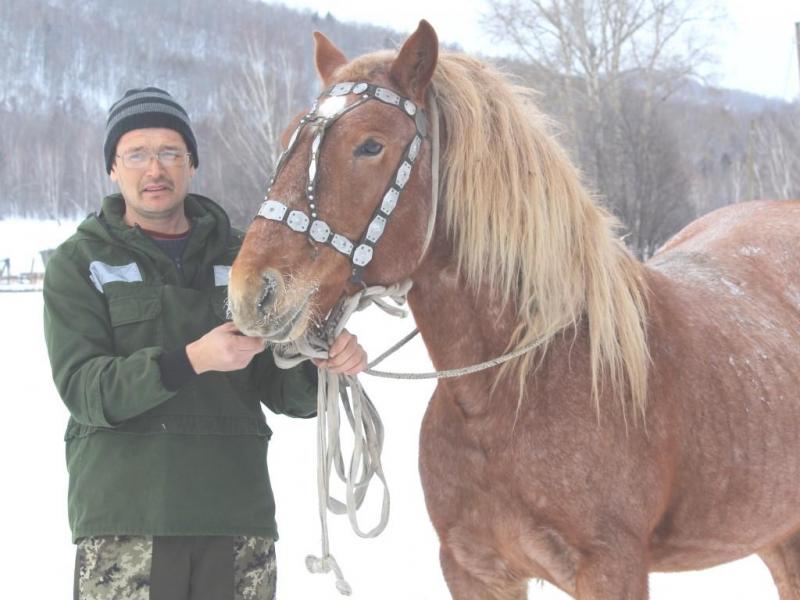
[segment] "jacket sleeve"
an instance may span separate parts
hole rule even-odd
[[[75,421],[91,426],[110,427],[141,414],[174,396],[176,392],[166,389],[162,383],[158,361],[164,349],[158,347],[143,348],[125,357],[114,354],[112,328],[106,302],[89,278],[88,266],[83,270],[67,248],[61,247],[48,262],[44,283],[44,331],[54,382],[59,393]]]
[[[257,356],[251,364],[256,385],[261,393],[262,402],[272,411],[278,414],[283,414],[295,417],[308,418],[316,415],[317,401],[317,384],[318,380],[317,369],[310,361],[306,361],[290,369],[285,370],[276,366],[273,357],[272,352],[268,349]]]

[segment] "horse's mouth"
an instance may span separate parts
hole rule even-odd
[[[275,343],[283,343],[291,341],[299,335],[291,336],[295,329],[303,329],[297,325],[302,325],[306,322],[306,318],[308,309],[308,304],[304,302],[292,307],[280,315],[267,320],[263,331],[259,335],[269,341]]]

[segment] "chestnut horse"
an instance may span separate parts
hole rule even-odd
[[[436,369],[473,365],[538,340],[537,350],[502,367],[439,382],[422,423],[419,465],[428,510],[441,544],[441,569],[454,599],[525,599],[528,578],[543,578],[580,600],[644,600],[648,594],[648,572],[699,569],[758,553],[770,569],[782,600],[800,600],[800,202],[757,202],[736,204],[702,217],[678,234],[646,265],[636,261],[616,236],[616,221],[583,189],[577,172],[524,89],[512,85],[490,66],[456,53],[439,54],[436,33],[424,20],[398,52],[378,52],[350,61],[324,36],[316,34],[316,67],[327,90],[298,126],[279,165],[265,203],[249,230],[231,274],[229,302],[240,331],[279,342],[297,340],[322,321],[339,297],[359,289],[360,282],[385,285],[411,278],[410,306]],[[431,126],[434,109],[440,116],[438,164]],[[431,192],[438,172],[440,196]]]

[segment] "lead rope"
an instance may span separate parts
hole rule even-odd
[[[383,425],[377,411],[355,375],[333,374],[319,368],[317,403],[317,438],[318,464],[317,468],[318,504],[322,535],[322,551],[319,557],[311,555],[306,557],[306,565],[311,573],[325,573],[334,571],[337,590],[344,595],[350,595],[352,591],[330,549],[327,521],[327,509],[336,514],[347,514],[354,532],[364,538],[376,537],[384,530],[388,522],[390,503],[389,491],[381,464],[381,454],[384,438]],[[288,369],[310,358],[327,359],[330,346],[343,329],[352,314],[374,303],[393,316],[406,316],[406,311],[398,307],[404,303],[412,281],[407,280],[390,287],[372,286],[341,300],[333,310],[324,330],[318,334],[310,334],[295,342],[274,346],[273,353],[277,367]],[[384,487],[380,519],[377,525],[367,532],[363,531],[358,521],[357,511],[362,504],[373,476],[377,476]],[[340,427],[339,399],[352,429],[354,441],[348,472],[345,472],[339,433]],[[345,503],[330,494],[330,479],[332,469],[345,485]],[[388,304],[383,297],[393,298],[397,306]]]

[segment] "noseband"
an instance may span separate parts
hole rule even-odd
[[[411,174],[423,140],[427,135],[427,119],[424,110],[408,99],[387,88],[363,82],[343,82],[328,88],[317,99],[310,112],[303,117],[291,137],[287,147],[280,156],[263,204],[258,211],[257,216],[280,222],[296,232],[306,234],[312,245],[316,242],[330,247],[349,258],[352,265],[352,282],[361,282],[363,270],[372,259],[374,248],[384,231],[387,223]],[[371,100],[376,100],[397,108],[415,123],[416,132],[408,144],[369,222],[357,243],[334,231],[325,221],[318,219],[316,192],[320,154],[326,132],[333,123],[346,113]],[[270,197],[272,186],[297,145],[301,133],[308,123],[316,129],[311,146],[306,191],[309,214],[299,210],[290,210],[286,204]],[[347,104],[348,96],[358,96],[354,102]]]

